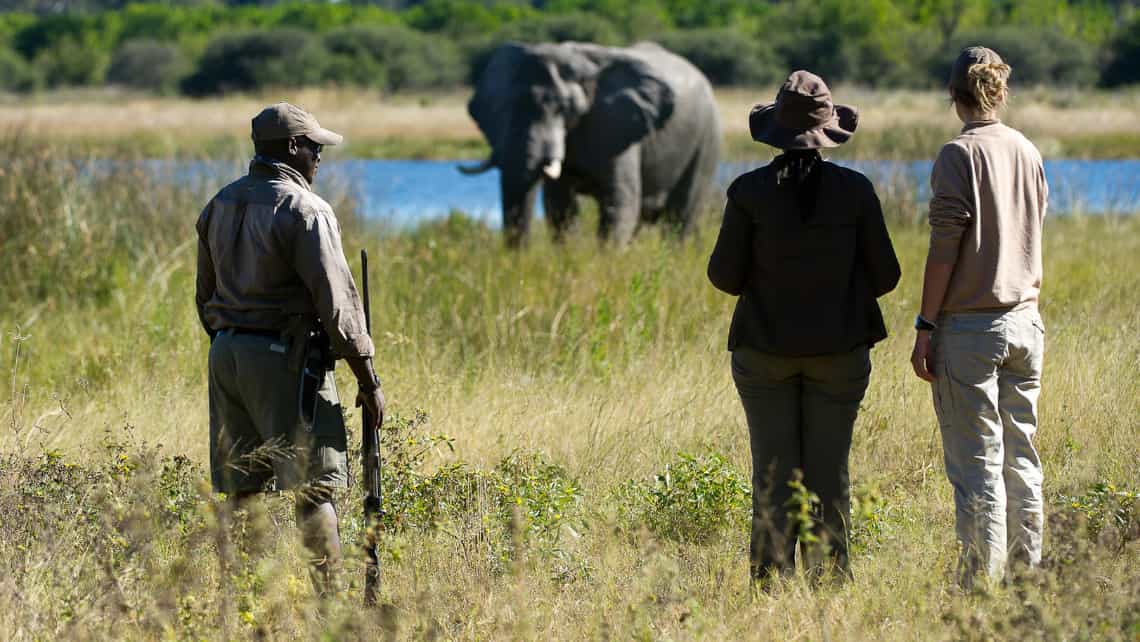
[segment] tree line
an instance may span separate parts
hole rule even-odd
[[[286,3],[268,4],[177,2],[138,4],[92,0],[0,0],[0,90],[21,92],[63,87],[111,84],[158,92],[202,95],[276,87],[327,85],[367,87],[387,92],[454,88],[470,82],[495,46],[503,41],[589,41],[616,46],[650,38],[690,59],[717,85],[754,85],[778,82],[791,68],[810,68],[833,83],[848,82],[877,87],[942,87],[952,58],[963,46],[980,42],[1000,51],[1015,68],[1014,82],[1024,85],[1115,86],[1140,83],[1140,13],[1134,0],[383,0],[361,3]]]

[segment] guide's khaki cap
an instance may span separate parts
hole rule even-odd
[[[264,109],[252,119],[252,138],[255,142],[283,139],[298,136],[304,136],[321,145],[338,145],[344,140],[341,135],[321,127],[313,115],[298,107],[286,102],[280,102]]]

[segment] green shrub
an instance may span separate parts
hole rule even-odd
[[[280,28],[223,35],[210,42],[195,71],[181,83],[182,90],[189,95],[219,94],[234,91],[247,91],[270,87],[299,87],[318,83],[322,78],[328,55],[318,40],[305,31],[289,28]]]
[[[31,63],[13,50],[5,48],[0,48],[0,91],[9,91],[26,92],[37,88],[41,81],[38,71]]]
[[[516,510],[523,523],[515,525],[530,533],[548,539],[557,539],[561,526],[571,521],[582,498],[582,487],[564,468],[551,462],[542,454],[515,451],[496,466],[493,473],[495,479],[501,520],[508,523],[516,517]]]
[[[146,39],[127,41],[115,52],[107,72],[107,83],[164,93],[168,93],[176,89],[182,78],[188,73],[190,66],[180,48],[173,44]]]
[[[510,23],[495,34],[494,40],[498,42],[514,41],[521,42],[562,42],[571,41],[615,45],[622,41],[621,35],[612,22],[600,16],[581,12],[572,12],[564,14],[543,15],[526,18]]]
[[[526,4],[506,2],[471,2],[467,0],[427,0],[417,4],[403,12],[402,16],[406,24],[414,29],[436,33],[443,33],[453,37],[478,37],[484,34],[493,33],[504,25],[528,16],[535,15],[535,10]]]
[[[1121,29],[1111,43],[1108,49],[1109,59],[1101,77],[1101,81],[1105,86],[1112,87],[1140,83],[1140,13],[1127,26]]]
[[[677,461],[670,464],[650,481],[633,480],[620,487],[617,492],[622,508],[622,519],[635,525],[643,525],[658,536],[684,542],[708,542],[730,526],[742,526],[748,520],[751,493],[750,482],[732,467],[721,455],[714,453],[701,457],[680,453]]]
[[[565,469],[537,453],[512,452],[489,471],[475,469],[461,462],[443,467],[428,475],[423,470],[428,455],[444,447],[451,449],[452,439],[444,435],[433,435],[428,432],[428,415],[418,409],[411,418],[395,414],[386,418],[381,437],[384,460],[382,468],[386,525],[390,528],[408,528],[429,529],[448,521],[467,521],[472,514],[495,524],[497,530],[505,533],[516,527],[549,543],[558,540],[560,527],[574,519],[582,496],[581,486]]]
[[[1011,83],[1023,86],[1049,84],[1080,86],[1092,85],[1097,79],[1097,52],[1093,46],[1066,36],[1054,30],[1031,30],[1015,27],[1002,27],[966,32],[955,36],[934,60],[929,72],[939,85],[944,86],[954,60],[964,47],[980,45],[996,50],[1012,68]]]
[[[91,38],[85,36],[75,37],[68,36],[55,41],[49,46],[39,51],[35,58],[35,63],[46,84],[52,87],[93,85],[103,83],[110,59],[106,52],[92,42]]]
[[[342,28],[327,33],[323,38],[324,46],[329,53],[324,72],[324,79],[336,83],[382,88],[390,91],[431,89],[452,87],[462,83],[466,70],[455,45],[445,37],[423,34],[403,27],[384,27],[360,26]]]
[[[1085,518],[1088,535],[1094,540],[1106,533],[1112,533],[1112,537],[1118,539],[1121,543],[1140,538],[1140,492],[1123,489],[1108,481],[1101,481],[1090,486],[1087,492],[1078,496],[1059,496],[1058,503],[1067,508],[1076,510]]]
[[[675,31],[664,34],[657,39],[661,45],[687,59],[702,71],[714,85],[754,85],[765,84],[781,80],[786,73],[782,63],[770,47],[758,39],[731,28],[715,28]]]

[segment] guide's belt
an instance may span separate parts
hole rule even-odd
[[[243,335],[252,335],[277,340],[281,338],[281,332],[274,330],[252,328],[234,327],[221,329],[220,334]]]

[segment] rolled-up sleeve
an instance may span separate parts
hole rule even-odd
[[[739,180],[729,187],[722,225],[716,243],[708,264],[707,275],[711,283],[720,290],[729,294],[738,296],[742,293],[747,282],[748,267],[751,260],[751,220],[746,210],[741,207],[736,198],[739,190]]]
[[[929,219],[931,227],[929,254],[928,260],[934,263],[956,264],[962,237],[975,216],[974,193],[969,152],[958,144],[950,143],[942,148],[934,164],[931,176],[932,194],[929,207]]]
[[[342,357],[373,357],[374,347],[366,328],[363,306],[342,249],[339,226],[331,211],[319,211],[299,219],[293,243],[295,268],[308,289],[334,351]]]

